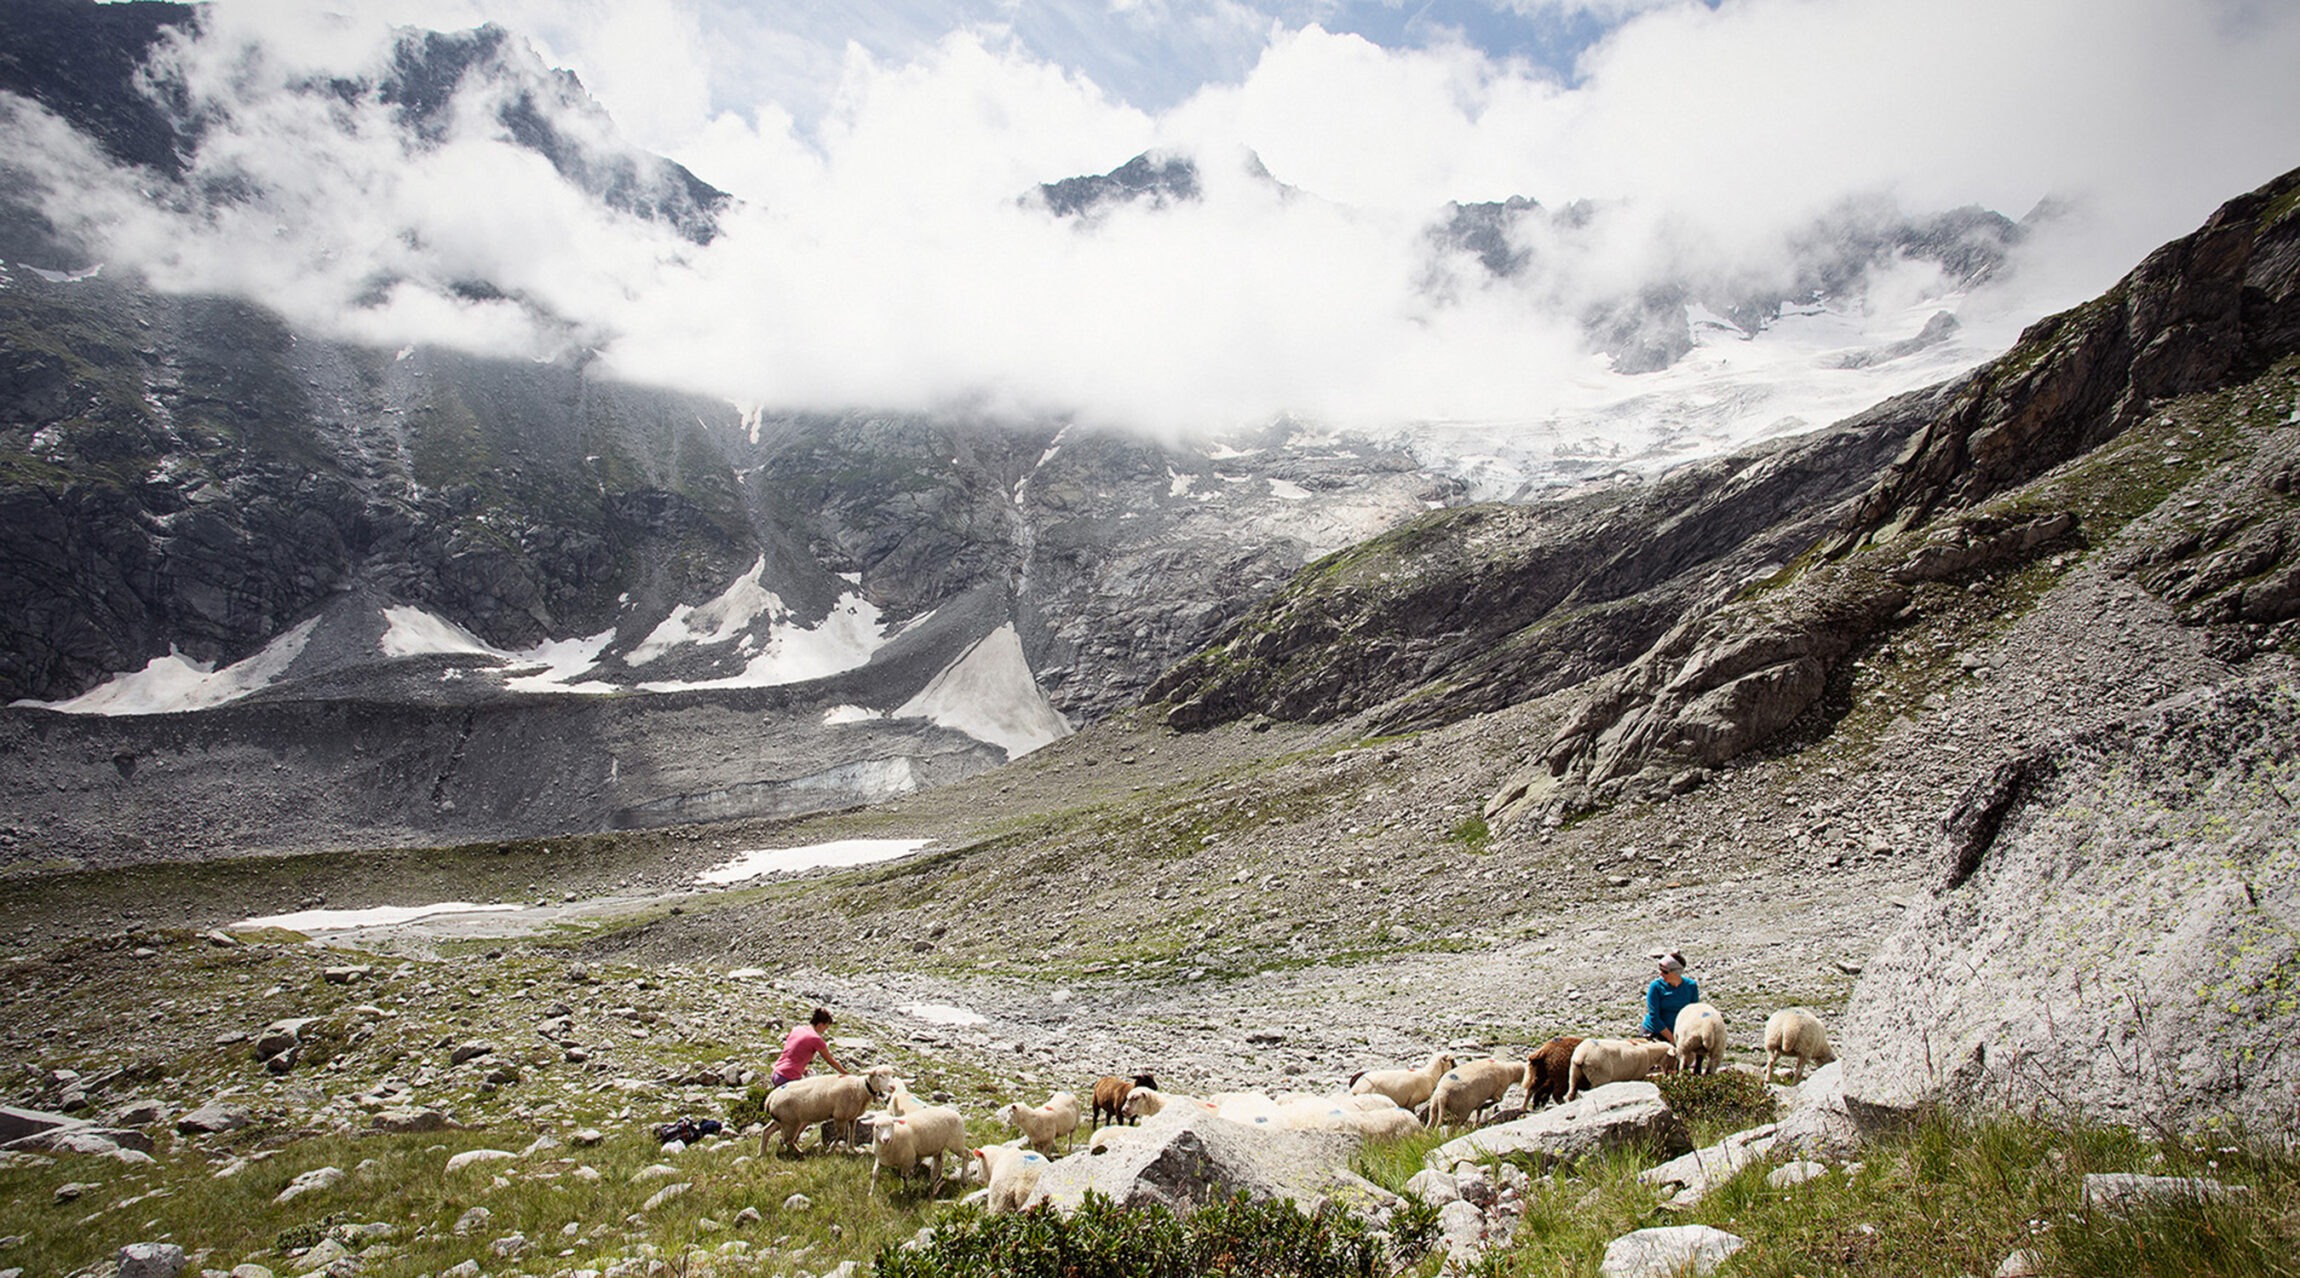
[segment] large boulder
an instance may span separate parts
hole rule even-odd
[[[1154,1205],[1181,1212],[1241,1193],[1256,1201],[1291,1199],[1308,1211],[1330,1199],[1356,1206],[1371,1206],[1390,1199],[1386,1192],[1346,1170],[1358,1138],[1334,1133],[1247,1127],[1189,1107],[1174,1107],[1144,1121],[1132,1137],[1100,1154],[1073,1154],[1054,1163],[1042,1176],[1030,1203],[1050,1203],[1066,1213],[1079,1207],[1088,1191],[1100,1192],[1121,1206]]]
[[[2300,860],[2292,836],[2295,796],[2300,796],[2300,696],[2265,678],[2186,694],[2131,724],[2118,724],[2011,759],[1972,787],[1949,818],[1938,884],[1869,961],[1839,1035],[1846,1110],[1870,1128],[1931,1105],[2048,1109],[2136,1127],[2288,1129],[2300,1083],[2293,972],[2300,961]]]
[[[1608,1084],[1588,1091],[1571,1101],[1514,1121],[1492,1125],[1446,1143],[1424,1156],[1428,1167],[1446,1171],[1498,1157],[1529,1157],[1544,1165],[1570,1163],[1590,1154],[1621,1148],[1639,1148],[1667,1157],[1693,1148],[1685,1125],[1669,1108],[1655,1085],[1641,1080]]]

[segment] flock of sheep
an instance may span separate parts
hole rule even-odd
[[[1350,1132],[1387,1139],[1471,1122],[1521,1085],[1528,1110],[1545,1101],[1570,1101],[1584,1090],[1662,1072],[1712,1072],[1724,1063],[1726,1022],[1714,1006],[1697,1002],[1680,1011],[1674,1026],[1675,1043],[1612,1038],[1554,1037],[1519,1062],[1497,1059],[1461,1061],[1437,1052],[1421,1068],[1378,1070],[1356,1076],[1345,1094],[1232,1092],[1201,1098],[1158,1089],[1151,1075],[1103,1077],[1093,1087],[1090,1148],[1095,1154],[1132,1135],[1131,1123],[1174,1107],[1191,1107],[1246,1126]],[[857,1074],[810,1076],[777,1088],[766,1100],[773,1131],[761,1135],[762,1155],[775,1133],[793,1154],[801,1131],[821,1123],[826,1144],[845,1143],[850,1149],[866,1126],[873,1156],[872,1185],[883,1168],[905,1177],[923,1164],[930,1169],[929,1193],[940,1191],[945,1154],[959,1158],[967,1180],[986,1185],[988,1211],[1020,1210],[1049,1162],[1046,1155],[1072,1140],[1083,1116],[1077,1096],[1057,1091],[1042,1106],[1008,1103],[996,1118],[1024,1134],[1001,1145],[972,1147],[960,1110],[919,1100],[887,1064]],[[1807,1066],[1835,1060],[1823,1025],[1809,1009],[1788,1007],[1770,1017],[1765,1033],[1767,1083],[1784,1057],[1795,1060],[1794,1081],[1801,1082]]]

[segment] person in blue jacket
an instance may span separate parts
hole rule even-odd
[[[1701,1000],[1697,983],[1685,974],[1686,961],[1679,951],[1657,955],[1659,975],[1649,983],[1646,993],[1646,1013],[1643,1030],[1646,1037],[1674,1043],[1674,1026],[1677,1015],[1685,1007]]]

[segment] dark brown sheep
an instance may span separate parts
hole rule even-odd
[[[1139,1073],[1130,1080],[1119,1076],[1104,1076],[1096,1081],[1092,1090],[1092,1114],[1089,1129],[1101,1126],[1106,1112],[1111,1123],[1133,1123],[1123,1115],[1123,1108],[1128,1095],[1136,1088],[1156,1090],[1156,1081],[1150,1073]]]
[[[1545,1098],[1552,1102],[1563,1101],[1569,1088],[1570,1065],[1574,1049],[1583,1041],[1580,1037],[1562,1036],[1552,1038],[1528,1056],[1526,1105],[1530,1110],[1536,1103],[1536,1098]]]

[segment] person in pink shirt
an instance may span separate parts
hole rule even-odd
[[[816,1007],[813,1012],[809,1024],[792,1028],[771,1074],[771,1085],[777,1087],[795,1081],[804,1075],[812,1059],[818,1054],[841,1075],[849,1072],[830,1052],[822,1032],[834,1022],[828,1008]]]

